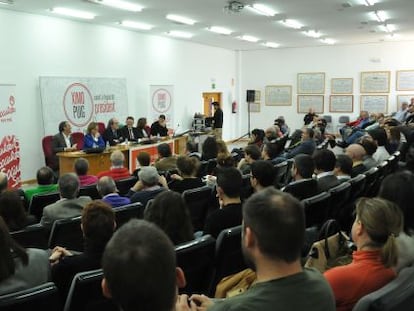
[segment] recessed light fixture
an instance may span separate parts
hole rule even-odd
[[[229,29],[223,27],[217,26],[212,26],[208,28],[207,29],[207,30],[220,34],[226,35],[230,35],[233,31]]]
[[[173,14],[169,14],[165,17],[168,19],[182,24],[193,25],[197,22],[196,21],[186,17]]]
[[[286,20],[281,20],[280,23],[282,23],[284,26],[295,29],[299,29],[303,27],[303,25],[297,21],[296,20],[288,19],[284,19]]]
[[[269,48],[277,48],[281,45],[280,44],[273,42],[265,42],[261,45],[265,46]]]
[[[323,35],[319,32],[314,30],[309,30],[307,31],[302,32],[306,35],[306,36],[314,38],[319,38]]]
[[[14,4],[14,1],[12,0],[0,0],[0,4],[6,5],[10,5]]]
[[[87,0],[87,1],[115,8],[128,11],[134,12],[138,12],[142,11],[143,7],[137,4],[130,2],[122,0]]]
[[[325,38],[320,40],[321,42],[326,44],[331,45],[335,44],[337,42],[333,39],[329,38]]]
[[[170,31],[165,34],[167,34],[174,37],[183,38],[189,39],[189,38],[193,37],[193,34],[187,32],[177,31]]]
[[[51,12],[62,15],[79,18],[84,19],[94,19],[96,15],[88,12],[70,9],[69,8],[57,7],[51,9]]]
[[[132,21],[131,21],[126,20],[121,22],[121,25],[127,27],[142,30],[150,30],[154,27],[153,26],[148,24]]]
[[[256,37],[248,35],[244,35],[239,37],[238,38],[245,41],[252,42],[254,43],[259,41],[260,40]]]
[[[365,3],[363,3],[367,6],[372,6],[376,4],[377,2],[377,0],[365,0]]]
[[[256,13],[259,14],[271,17],[276,15],[278,13],[271,8],[265,5],[257,3],[252,5],[246,6],[247,8]]]
[[[380,25],[380,29],[385,32],[390,33],[394,32],[396,29],[395,25],[389,24],[383,24],[385,25]]]
[[[388,16],[386,12],[384,11],[375,11],[370,13],[372,18],[377,20],[378,22],[383,23],[388,19]]]

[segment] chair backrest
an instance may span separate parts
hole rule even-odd
[[[332,116],[330,115],[324,115],[322,118],[328,123],[332,123]]]
[[[241,271],[247,268],[243,255],[241,245],[241,238],[242,226],[240,225],[235,227],[229,228],[222,231],[217,238],[215,251],[214,270],[212,281],[210,285],[209,293],[210,297],[214,297],[216,287],[220,280],[225,277]]]
[[[205,221],[209,207],[212,189],[207,186],[197,188],[184,191],[182,195],[188,207],[192,221],[193,227],[195,231],[203,230]]]
[[[401,270],[395,279],[380,289],[361,298],[355,306],[354,305],[353,311],[393,311],[412,310],[414,303],[414,284],[413,280],[414,276],[414,267],[410,266]]]
[[[177,266],[183,270],[186,277],[187,284],[186,287],[179,291],[183,293],[207,293],[210,284],[213,268],[215,248],[215,239],[209,235],[205,235],[192,241],[176,246]]]
[[[81,228],[81,216],[68,219],[62,219],[56,220],[53,224],[50,235],[49,240],[49,248],[52,249],[56,246],[60,246],[68,249],[77,251],[81,252],[84,250],[83,243],[83,234]]]
[[[117,226],[117,228],[121,228],[120,227],[131,219],[136,218],[142,219],[144,214],[145,206],[144,206],[139,202],[135,202],[137,203],[133,203],[119,207],[118,207],[114,209]]]
[[[368,196],[369,197],[374,196],[376,195],[375,191],[379,189],[377,189],[377,184],[380,173],[380,171],[378,167],[374,167],[372,168],[363,174],[366,176],[366,183],[364,192],[364,196]]]
[[[131,187],[133,187],[136,182],[137,182],[137,178],[135,177],[132,177],[128,178],[115,181],[116,185],[120,195],[123,196],[124,196],[127,194]]]
[[[292,174],[291,170],[293,166],[294,162],[294,159],[288,159],[287,161],[288,165],[284,181],[282,182],[286,185],[289,184],[292,178]]]
[[[350,122],[350,120],[349,116],[340,116],[338,120],[339,123],[344,124]]]
[[[49,282],[33,288],[9,294],[0,296],[0,310],[5,311],[32,311],[36,310],[47,311],[58,311],[62,310],[62,306],[60,305],[59,296],[57,288],[54,283]]]
[[[203,177],[208,174],[208,166],[209,162],[207,161],[200,161],[200,164],[197,176],[199,177]]]
[[[250,182],[251,176],[251,174],[247,174],[242,176],[242,185],[240,195],[241,200],[244,201],[250,197],[253,193],[253,188],[251,185],[251,180]]]
[[[284,183],[288,168],[288,162],[286,161],[275,165],[274,168],[275,176],[274,183],[273,183],[276,188],[280,189],[284,187],[285,185]]]
[[[81,132],[73,132],[75,133],[71,133],[71,136],[74,144],[77,144],[77,149],[79,150],[83,150],[84,142],[84,134]]]
[[[101,286],[103,275],[102,268],[101,269],[84,272],[76,274],[73,279],[71,285],[64,308],[64,311],[93,311],[97,310],[102,311],[118,311],[118,309],[112,301],[103,296]]]
[[[46,249],[48,248],[47,235],[47,231],[42,225],[38,224],[34,224],[26,227],[23,229],[18,231],[10,232],[13,239],[25,248],[33,248]]]
[[[97,199],[101,199],[101,197],[97,189],[97,186],[95,185],[87,185],[89,186],[84,186],[79,189],[79,196],[87,196],[92,197],[90,198],[94,200]]]
[[[50,135],[42,138],[42,147],[44,155],[45,161],[45,165],[51,167],[52,167],[56,164],[52,162],[54,161],[53,160],[54,154],[52,148],[52,143],[53,137],[54,136]]]
[[[397,171],[398,169],[399,164],[397,163],[399,162],[398,159],[399,158],[394,155],[392,155],[388,160],[389,165],[388,170],[388,174],[391,174]]]
[[[328,219],[332,219],[339,220],[340,217],[344,207],[348,202],[351,194],[351,184],[347,182],[346,182],[339,184],[339,185],[328,190],[331,196],[330,201],[328,213]]]
[[[306,223],[306,227],[316,226],[319,227],[327,220],[327,218],[329,207],[330,194],[327,192],[323,192],[315,196],[305,199],[301,201],[303,203],[304,207]]]
[[[351,185],[351,193],[350,202],[351,200],[353,201],[355,200],[363,194],[364,192],[366,181],[366,177],[364,174],[360,174],[355,177],[351,179],[348,181]]]
[[[105,127],[106,128],[104,123],[102,122],[97,122],[98,128],[98,132],[99,130],[100,135],[103,135],[105,131]]]
[[[36,194],[32,197],[30,202],[29,205],[29,212],[30,214],[35,216],[39,222],[43,214],[43,209],[48,205],[54,203],[60,199],[60,195],[59,192],[51,192],[49,193],[42,193]]]

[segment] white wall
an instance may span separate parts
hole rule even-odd
[[[2,46],[0,50],[0,83],[17,83],[16,93],[17,109],[15,122],[16,134],[20,137],[22,180],[34,178],[36,170],[44,164],[41,143],[43,133],[38,80],[39,76],[122,77],[127,78],[129,113],[137,118],[143,116],[149,116],[149,84],[174,84],[175,110],[175,120],[180,123],[182,129],[189,128],[194,112],[203,111],[201,92],[216,91],[223,92],[225,121],[224,126],[224,139],[230,139],[238,136],[237,115],[231,115],[231,101],[236,95],[236,87],[232,86],[232,80],[236,74],[235,52],[167,38],[147,35],[114,28],[4,10],[0,10],[0,35]],[[215,79],[216,89],[211,90],[211,79]]]
[[[325,72],[326,85],[324,114],[332,115],[335,123],[340,115],[344,113],[329,113],[329,99],[331,78],[354,78],[354,112],[351,116],[357,116],[359,112],[360,76],[360,71],[375,71],[382,70],[391,71],[391,84],[389,96],[389,107],[388,112],[396,111],[396,94],[409,94],[414,92],[396,92],[395,82],[396,70],[414,69],[414,42],[385,43],[342,46],[327,46],[311,48],[252,51],[241,52],[241,72],[240,101],[246,103],[246,89],[262,90],[261,113],[251,113],[251,128],[263,128],[272,124],[274,119],[280,115],[284,115],[290,127],[299,128],[303,123],[303,114],[297,114],[297,103],[296,85],[297,73],[306,72]],[[284,107],[265,106],[264,93],[266,85],[292,85],[292,106]],[[243,119],[246,119],[247,108],[245,103]],[[372,62],[372,59],[381,59],[380,63]]]

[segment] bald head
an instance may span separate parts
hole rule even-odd
[[[8,182],[7,176],[4,172],[0,172],[0,193],[6,190],[7,190]]]
[[[349,156],[352,160],[354,162],[358,161],[362,161],[364,156],[366,155],[366,152],[364,148],[359,144],[351,144],[346,150],[345,154]]]

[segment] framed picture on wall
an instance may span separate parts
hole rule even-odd
[[[390,71],[369,71],[367,72],[361,72],[360,89],[361,93],[390,93]]]
[[[316,72],[314,73],[298,73],[297,76],[297,93],[300,94],[324,94],[325,92],[325,73],[321,72]]]
[[[330,102],[329,111],[332,112],[347,112],[352,113],[354,109],[353,108],[353,100],[354,96],[352,95],[331,95],[330,98]]]
[[[367,111],[370,113],[378,113],[380,112],[386,114],[388,111],[388,95],[361,95],[360,98],[360,110],[363,111]]]
[[[353,78],[332,78],[331,81],[331,93],[334,94],[352,94],[353,92]]]
[[[259,113],[260,111],[260,102],[256,102],[252,103],[248,103],[249,105],[249,111],[253,113]]]
[[[397,111],[400,110],[401,106],[401,104],[404,102],[408,102],[406,103],[410,104],[412,98],[414,98],[414,94],[405,94],[403,95],[397,95]]]
[[[313,109],[315,113],[319,114],[324,112],[324,96],[322,95],[298,95],[297,98],[297,109],[298,113],[308,113],[310,108],[312,108]]]
[[[399,91],[414,91],[414,70],[399,70],[401,71],[397,71],[396,78],[396,90]]]
[[[290,106],[292,103],[292,86],[288,85],[268,85],[265,89],[265,105],[268,106]]]

